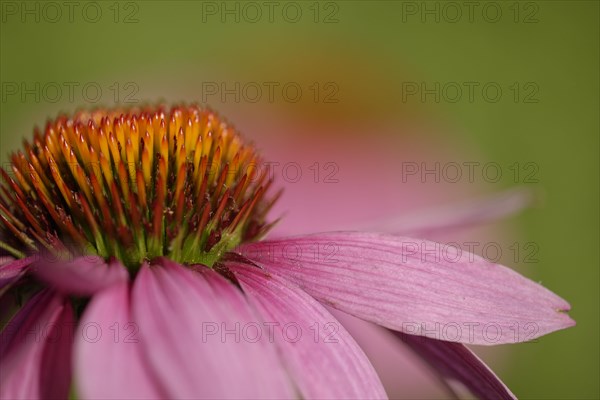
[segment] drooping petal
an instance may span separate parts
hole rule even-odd
[[[319,303],[295,285],[275,275],[271,275],[255,267],[239,263],[232,263],[227,265],[234,272],[250,301],[260,311],[265,321],[273,322],[273,339],[281,348],[280,353],[295,380],[303,398],[360,399],[376,399],[387,398],[385,391],[373,367],[364,353],[343,326]]]
[[[132,320],[129,288],[127,282],[121,282],[95,295],[87,306],[79,325],[79,333],[75,346],[75,373],[76,389],[78,396],[84,399],[144,399],[165,398],[148,370],[143,357],[144,352],[152,351],[152,347],[144,348],[139,338],[139,326]]]
[[[574,322],[563,312],[571,309],[568,303],[547,289],[507,268],[490,262],[454,247],[424,240],[369,233],[341,232],[319,234],[248,244],[238,249],[241,253],[269,271],[286,277],[323,303],[361,318],[404,333],[426,336],[442,340],[485,345],[521,342],[533,339],[553,331],[573,326]]]
[[[341,311],[330,307],[325,307],[346,329],[355,340],[368,357],[376,371],[386,391],[391,399],[405,399],[409,400],[422,399],[459,399],[458,395],[440,374],[435,371],[417,354],[406,344],[399,341],[394,332],[371,322],[363,320]]]
[[[431,208],[469,197],[481,190],[482,184],[469,182],[466,169],[462,164],[463,178],[458,182],[441,181],[434,179],[421,179],[420,171],[460,160],[471,160],[475,156],[472,150],[465,159],[465,146],[443,136],[433,135],[423,127],[378,119],[360,122],[356,119],[346,125],[338,122],[334,126],[320,119],[309,121],[304,116],[298,119],[273,121],[251,115],[248,120],[259,124],[252,130],[255,140],[265,135],[265,140],[259,141],[266,159],[271,162],[267,168],[279,177],[275,182],[284,189],[281,200],[274,205],[271,215],[275,217],[286,215],[270,234],[278,236],[337,230],[366,230],[376,228],[371,222],[390,221],[387,217],[405,215],[421,208]],[[415,176],[408,174],[411,164],[417,168]],[[303,172],[296,177],[291,170]],[[314,146],[315,137],[319,142],[319,146]],[[279,135],[283,128],[287,134]],[[364,135],[368,131],[368,140]],[[399,128],[403,133],[398,135]]]
[[[443,231],[454,230],[486,223],[506,217],[522,210],[533,202],[533,194],[530,190],[523,188],[516,188],[459,204],[419,212],[407,213],[397,218],[390,218],[372,225],[366,230],[421,237],[428,237],[433,233],[438,234]]]
[[[492,399],[513,400],[517,398],[485,363],[463,344],[436,340],[420,336],[409,335],[399,332],[394,332],[398,338],[407,344],[445,378],[454,379],[462,383],[475,395],[481,399]]]
[[[71,306],[63,297],[49,290],[44,290],[33,297],[27,303],[14,317],[2,331],[0,347],[0,399],[11,399],[67,398],[71,376],[71,367],[70,363],[72,342],[73,316]]]
[[[132,296],[133,317],[140,330],[140,340],[148,350],[145,355],[157,382],[164,390],[167,398],[288,398],[294,395],[291,386],[284,378],[274,348],[263,339],[253,343],[242,336],[244,327],[257,322],[248,304],[240,301],[241,293],[236,293],[237,288],[232,284],[227,288],[222,286],[217,290],[200,274],[184,268],[165,259],[160,259],[160,265],[142,266],[135,281]]]
[[[31,263],[35,260],[35,256],[15,260],[11,257],[2,257],[0,260],[0,295],[3,293],[24,274]]]
[[[69,392],[72,379],[72,365],[73,339],[74,327],[76,326],[75,317],[71,305],[66,301],[62,311],[56,321],[56,327],[53,333],[48,335],[48,339],[44,351],[42,360],[40,382],[42,398],[49,399],[62,399]]]
[[[115,284],[127,281],[128,277],[127,271],[119,261],[113,259],[110,263],[106,263],[101,257],[93,256],[86,256],[77,258],[71,261],[51,260],[42,258],[31,267],[36,276],[50,285],[57,290],[68,294],[81,295],[90,295]]]

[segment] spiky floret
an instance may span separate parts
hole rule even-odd
[[[0,202],[0,250],[21,257],[31,252],[48,251],[55,253],[96,254],[106,258],[113,256],[121,260],[130,268],[136,268],[143,260],[163,256],[184,264],[202,263],[210,266],[225,252],[242,242],[257,239],[270,227],[265,221],[266,214],[278,196],[270,197],[265,195],[272,182],[253,146],[245,144],[239,134],[211,111],[195,106],[180,106],[168,110],[162,107],[131,109],[96,110],[89,112],[80,112],[71,118],[64,116],[48,122],[44,134],[36,129],[32,143],[24,141],[24,150],[11,155],[10,171],[1,168]]]

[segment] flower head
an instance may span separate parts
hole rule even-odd
[[[54,252],[58,249],[99,255],[104,258],[115,257],[132,267],[139,267],[144,260],[164,256],[174,261],[188,264],[201,263],[210,266],[225,252],[246,241],[262,236],[268,228],[264,218],[273,200],[264,195],[271,183],[266,173],[259,175],[260,160],[253,146],[246,144],[236,131],[210,111],[191,106],[173,108],[167,116],[164,109],[114,110],[97,110],[91,113],[81,112],[72,118],[62,117],[48,124],[43,134],[37,132],[32,143],[25,142],[23,151],[12,156],[12,177],[3,170],[5,198],[1,200],[2,234],[8,241],[4,247],[19,250],[18,254],[45,249]]]
[[[429,362],[442,377],[458,380],[480,398],[514,398],[509,389],[462,343],[489,345],[525,341],[572,325],[568,303],[550,291],[512,271],[455,248],[428,241],[381,233],[334,232],[261,240],[271,226],[266,215],[278,196],[268,194],[272,181],[255,150],[213,113],[193,105],[164,109],[99,110],[56,119],[12,158],[11,172],[3,170],[0,203],[0,301],[2,320],[18,309],[2,332],[0,390],[1,398],[66,398],[72,386],[80,398],[385,398],[385,391],[369,359],[328,307],[339,310],[387,328]],[[5,307],[16,295],[26,298],[24,306]],[[44,330],[34,341],[29,334],[36,325]],[[465,222],[482,213],[479,209],[463,217]],[[78,326],[76,334],[66,334],[62,328]]]

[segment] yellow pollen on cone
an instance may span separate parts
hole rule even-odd
[[[202,263],[210,266],[226,251],[245,241],[253,240],[264,234],[270,226],[265,220],[267,211],[278,196],[267,197],[267,189],[271,184],[254,147],[245,143],[238,133],[210,110],[194,106],[182,106],[169,109],[158,107],[153,108],[98,110],[80,112],[72,117],[62,116],[48,123],[44,132],[36,131],[32,142],[24,141],[24,150],[12,155],[10,169],[1,169],[0,198],[0,253],[7,253],[20,257],[36,251],[47,250],[58,252],[66,250],[75,253],[94,253],[107,258],[114,255],[133,269],[146,259],[162,256],[187,264]]]

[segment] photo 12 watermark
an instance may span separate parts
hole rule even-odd
[[[516,162],[509,164],[503,164],[492,161],[460,161],[438,162],[427,162],[407,161],[401,163],[400,174],[400,183],[467,183],[471,184],[508,182],[516,184],[535,184],[540,182],[540,167],[538,163],[531,161]]]
[[[140,2],[128,1],[1,1],[0,6],[0,19],[3,24],[12,23],[44,23],[48,24],[67,23],[79,23],[94,24],[107,21],[117,24],[134,24],[140,22]]]
[[[534,24],[540,22],[540,2],[524,1],[401,1],[401,23],[415,22],[422,23],[444,23],[448,24],[465,23],[483,23],[494,24],[507,21],[516,24]]]
[[[337,335],[340,330],[340,325],[338,321],[323,322],[314,322],[309,324],[291,321],[283,323],[275,321],[247,322],[245,323],[236,322],[232,324],[224,322],[211,322],[203,321],[202,326],[201,343],[218,342],[224,343],[229,342],[237,343],[244,342],[254,343],[265,340],[271,343],[282,340],[289,343],[296,343],[302,340],[309,340],[315,343],[339,343],[339,339]]]
[[[484,342],[491,345],[501,342],[499,341],[516,343],[525,342],[533,343],[538,342],[536,338],[540,329],[539,325],[534,322],[504,321],[495,321],[477,322],[473,321],[465,322],[411,322],[402,322],[402,332],[426,338],[451,342],[474,343],[476,337],[482,338]]]
[[[36,81],[2,81],[0,88],[0,103],[14,102],[25,103],[52,103],[89,104],[111,103],[122,104],[135,104],[140,102],[140,87],[136,82],[130,81],[125,82],[69,81],[50,81],[46,82]]]
[[[203,103],[280,103],[297,103],[303,100],[318,103],[340,103],[339,95],[340,89],[339,85],[333,81],[304,83],[295,81],[256,81],[244,82],[236,81],[232,82],[218,81],[206,81],[201,83],[201,99]]]
[[[340,22],[340,3],[329,1],[320,2],[315,1],[201,1],[201,23],[213,22],[226,23],[243,23],[252,24],[262,22],[296,24],[302,22],[311,22],[317,24],[334,24]]]
[[[401,263],[406,263],[416,260],[423,263],[437,263],[450,264],[460,262],[474,263],[482,259],[492,263],[498,263],[504,256],[513,263],[535,264],[539,262],[540,245],[534,241],[512,241],[508,243],[504,243],[497,241],[478,241],[474,240],[468,241],[435,242],[414,240],[402,241],[403,252],[400,258]]]
[[[100,322],[88,321],[83,323],[73,322],[48,323],[44,324],[38,323],[31,324],[24,329],[23,325],[15,322],[9,322],[4,326],[0,335],[2,342],[8,341],[15,333],[23,336],[25,341],[36,342],[34,343],[47,342],[54,343],[65,340],[71,342],[75,340],[80,340],[89,343],[117,343],[134,344],[139,343],[139,333],[140,329],[138,324],[132,321],[121,322],[117,321],[111,322]]]
[[[407,82],[403,82],[401,88],[402,102],[441,103],[490,103],[509,102],[521,104],[535,104],[540,102],[540,87],[538,83],[532,81],[503,83],[492,81],[453,81],[447,82],[433,81],[429,82],[423,81],[411,81]]]

